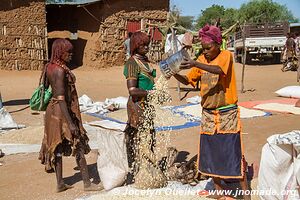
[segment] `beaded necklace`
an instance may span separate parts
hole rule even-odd
[[[135,54],[133,57],[136,62],[141,66],[142,66],[145,71],[149,73],[152,73],[153,72],[153,68],[148,64],[148,68],[142,61],[146,61],[147,62],[148,60],[146,56],[142,56],[138,54]]]
[[[59,60],[58,60],[53,63],[59,66],[65,70],[71,77],[74,83],[75,83],[76,79],[75,75],[74,74],[65,64],[65,63]]]

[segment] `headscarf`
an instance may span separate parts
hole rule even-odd
[[[199,38],[201,38],[201,41],[205,43],[217,42],[215,43],[220,44],[222,43],[222,37],[220,29],[218,27],[214,26],[205,25],[202,29],[199,30]]]

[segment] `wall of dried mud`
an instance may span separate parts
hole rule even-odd
[[[1,0],[0,9],[0,69],[13,70],[29,69],[34,70],[40,69],[42,68],[47,57],[46,23],[45,5],[44,0]]]
[[[86,6],[57,6],[49,5],[46,7],[44,0],[1,0],[0,9],[0,69],[15,70],[37,70],[42,68],[49,57],[51,45],[55,38],[69,38],[74,46],[74,57],[73,61],[75,66],[87,66],[96,68],[100,68],[120,65],[124,65],[125,55],[123,44],[127,34],[127,21],[139,21],[143,18],[147,22],[163,24],[166,20],[169,7],[169,0],[130,0],[126,1],[122,0],[105,0]],[[154,59],[159,59],[162,47],[161,43],[157,42],[152,45],[150,54]],[[74,37],[74,33],[77,38],[71,39],[72,32]]]
[[[159,10],[154,10],[152,11],[143,11],[123,12],[119,12],[106,18],[104,22],[100,27],[99,32],[99,39],[95,47],[95,52],[93,60],[99,62],[99,67],[111,66],[118,65],[123,65],[125,60],[124,47],[124,40],[127,34],[127,29],[126,29],[128,21],[140,21],[141,19],[145,19],[144,23],[148,22],[154,24],[160,24],[164,23],[167,17],[167,12]],[[161,49],[160,43],[154,45],[159,46],[156,50],[160,51]],[[155,52],[150,52],[151,55]],[[152,50],[155,48],[149,48]],[[156,60],[154,57],[152,60]]]
[[[75,40],[71,40],[74,46],[74,59],[75,65],[80,65],[98,68],[110,67],[124,64],[125,56],[123,43],[127,35],[127,21],[139,21],[144,18],[147,21],[153,23],[164,23],[167,18],[167,12],[169,8],[169,0],[141,0],[137,1],[131,0],[126,1],[120,0],[111,0],[109,1],[102,1],[83,7],[65,6],[61,7],[55,6],[47,6],[47,19],[50,42],[55,38],[64,37],[70,37],[71,33],[76,33],[79,39]],[[155,58],[159,58],[158,52],[162,49],[162,43],[157,43],[153,45],[153,52],[151,53]]]

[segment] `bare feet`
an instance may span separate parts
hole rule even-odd
[[[90,186],[86,186],[84,187],[84,191],[100,191],[104,189],[103,185],[101,183],[97,185],[93,183],[91,183]]]
[[[295,107],[300,107],[300,99],[295,103]]]
[[[250,180],[258,177],[259,169],[259,164],[256,163],[258,162],[254,162],[249,166],[248,167],[248,178],[250,178]]]
[[[252,163],[253,169],[254,174],[253,172],[253,178],[257,178],[258,177],[259,169],[259,164],[256,162],[254,162]]]
[[[62,184],[64,185],[57,186],[57,190],[56,191],[57,193],[65,191],[74,187],[67,184]]]
[[[0,148],[0,158],[4,156],[5,155]]]

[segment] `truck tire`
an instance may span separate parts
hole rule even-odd
[[[237,49],[239,50],[236,50],[235,55],[235,61],[238,63],[242,63],[242,55],[241,50]]]
[[[279,54],[274,54],[273,57],[273,64],[280,64],[281,62],[281,55]]]
[[[241,63],[241,57],[239,55],[236,59],[237,64],[238,63]]]
[[[246,62],[245,60],[246,64],[251,64],[252,62],[252,55],[248,52],[246,52]]]
[[[241,63],[243,63],[244,59],[244,55],[246,57],[245,60],[245,64],[250,64],[252,60],[252,55],[248,52],[245,53],[247,54],[242,54],[241,59]]]

